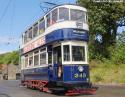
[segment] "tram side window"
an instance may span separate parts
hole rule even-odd
[[[21,67],[23,70],[25,62],[24,58],[26,57],[22,56],[21,57]]]
[[[49,13],[46,17],[47,21],[47,27],[49,27],[51,25],[50,20],[50,15]]]
[[[33,37],[36,37],[38,34],[38,23],[34,25],[33,30]]]
[[[40,54],[40,65],[45,65],[46,63],[46,52],[44,51],[43,50]]]
[[[28,36],[28,40],[29,42],[32,38],[32,29],[33,28],[29,29]]]
[[[24,35],[24,43],[28,42],[27,41],[27,35],[28,37],[27,32],[27,30]]]
[[[82,22],[80,21],[86,22],[85,17],[85,12],[84,12],[80,10],[71,9],[70,13],[71,15],[71,20],[75,21],[79,21]]]
[[[44,18],[41,22],[40,20],[39,29],[39,34],[40,34],[44,33],[45,29],[45,21]]]
[[[25,67],[29,66],[28,65],[28,55],[26,55],[25,58]]]
[[[33,64],[33,53],[30,53],[29,56],[29,66],[32,66]]]
[[[67,8],[59,8],[59,21],[69,20],[69,9]]]
[[[56,9],[52,11],[52,22],[51,20],[52,24],[55,24],[57,21],[57,9]]]
[[[35,51],[34,54],[34,66],[38,66],[39,64],[39,51]]]
[[[72,46],[72,61],[85,61],[85,47],[83,46]]]
[[[21,43],[24,44],[24,34],[23,34],[21,39],[22,39]]]
[[[70,56],[69,45],[64,45],[63,48],[64,53],[63,51],[64,54],[64,61],[70,61]]]

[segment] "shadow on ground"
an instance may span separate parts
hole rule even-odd
[[[0,93],[0,97],[12,97],[6,94],[2,93],[1,95]]]

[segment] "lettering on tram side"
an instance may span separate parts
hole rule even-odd
[[[31,43],[24,47],[23,52],[24,53],[25,53],[38,47],[45,44],[45,37],[42,37],[37,40]]]
[[[78,74],[80,73],[75,73],[74,76],[74,78],[85,78],[87,76],[85,75],[87,74],[83,73]]]

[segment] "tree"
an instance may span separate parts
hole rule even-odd
[[[16,65],[19,64],[19,52],[18,51],[14,51],[12,52],[11,52],[0,55],[0,64],[12,64]]]
[[[100,54],[102,56],[106,58],[110,58],[110,53],[109,49],[110,47],[115,45],[116,43],[117,29],[119,26],[118,21],[119,21],[123,18],[125,17],[125,4],[123,3],[110,3],[112,2],[108,3],[109,2],[105,3],[100,3],[102,2],[98,3],[92,1],[94,0],[77,0],[78,4],[88,9],[88,15],[90,31],[90,46],[91,52],[96,52],[96,54],[91,54],[93,59],[94,57],[95,59],[96,55]],[[95,40],[98,35],[100,35],[102,39],[102,41],[100,42],[96,40]],[[101,52],[100,50],[101,48]]]
[[[116,47],[112,52],[112,61],[116,64],[125,64],[125,31],[122,32],[122,33],[118,35],[118,39],[117,42]]]

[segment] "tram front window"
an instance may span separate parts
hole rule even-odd
[[[69,9],[67,8],[59,8],[59,19],[60,21],[69,20]]]
[[[63,46],[64,54],[64,61],[70,61],[70,56],[69,45],[65,45]]]
[[[86,21],[85,16],[85,12],[84,12],[80,10],[71,9],[70,13],[71,15],[71,20],[76,21],[82,22],[81,21],[85,23]]]
[[[72,46],[72,61],[85,61],[85,47],[83,46]]]

